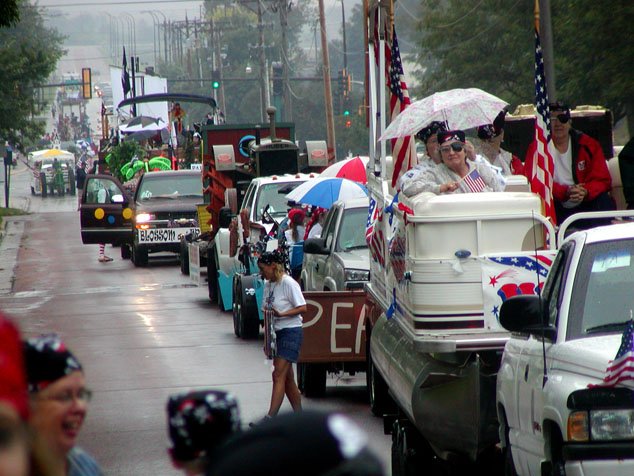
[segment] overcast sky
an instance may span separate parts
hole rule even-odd
[[[39,5],[45,8],[53,14],[60,12],[71,17],[83,12],[88,13],[103,11],[112,14],[116,14],[124,12],[133,13],[139,13],[144,10],[160,10],[174,20],[184,20],[186,14],[189,19],[200,17],[203,2],[199,0],[38,0]],[[341,18],[341,0],[324,0],[329,34],[333,23],[340,26]],[[347,14],[357,4],[363,0],[344,0]],[[318,6],[318,0],[292,0],[295,2],[310,3]]]

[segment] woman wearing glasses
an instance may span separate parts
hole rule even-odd
[[[52,474],[72,476],[85,476],[102,475],[103,473],[93,458],[76,445],[77,439],[86,415],[91,393],[86,387],[84,372],[79,362],[57,335],[51,334],[27,340],[24,345],[24,353],[31,412],[29,422],[35,435],[35,444],[47,448],[51,457],[48,464],[53,469]]]
[[[441,159],[441,163],[427,170],[414,180],[404,185],[402,190],[405,195],[410,197],[422,192],[431,192],[436,194],[459,193],[490,192],[503,190],[503,186],[497,178],[493,169],[485,164],[477,163],[467,159],[467,154],[465,148],[465,133],[459,129],[450,131],[442,131],[437,134]]]

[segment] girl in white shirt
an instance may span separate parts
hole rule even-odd
[[[273,360],[273,371],[272,375],[273,385],[270,406],[267,417],[276,416],[286,395],[294,411],[301,411],[301,396],[295,380],[292,364],[297,362],[303,338],[302,321],[302,314],[307,311],[306,303],[298,283],[291,277],[285,273],[283,256],[277,252],[265,252],[259,257],[258,264],[262,276],[265,280],[264,291],[264,308],[273,311],[277,353]]]

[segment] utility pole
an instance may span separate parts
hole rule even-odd
[[[258,56],[260,76],[259,78],[260,86],[261,112],[261,120],[264,124],[266,120],[266,111],[269,105],[268,102],[269,98],[268,93],[268,67],[266,63],[264,44],[264,29],[262,19],[262,5],[260,0],[258,0],[257,3],[258,31],[259,36],[258,41]]]
[[[347,61],[347,57],[346,34],[346,26],[345,15],[344,0],[341,0],[342,14],[342,30],[343,52],[343,67],[346,72],[348,67]]]
[[[550,0],[539,0],[540,28],[540,38],[543,51],[544,65],[548,95],[551,102],[555,102],[557,99],[556,89],[553,46],[553,40],[551,16]]]
[[[331,78],[327,38],[326,31],[326,26],[323,0],[319,0],[319,17],[321,33],[321,40],[323,64],[324,92],[326,111],[327,133],[327,141],[329,160],[332,158],[336,161],[336,148],[332,98]]]
[[[280,8],[280,21],[282,33],[282,43],[281,41],[282,51],[283,77],[283,110],[282,119],[288,121],[292,121],[292,110],[289,79],[288,69],[289,71],[288,53],[288,49],[286,32],[288,24],[288,4],[287,0],[279,0]]]

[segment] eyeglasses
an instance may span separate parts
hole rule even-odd
[[[440,147],[441,154],[442,153],[448,153],[453,150],[455,152],[459,152],[463,150],[465,145],[459,142],[454,142],[447,146]]]
[[[53,395],[44,397],[41,397],[41,399],[48,400],[53,400],[62,404],[69,404],[76,399],[85,403],[91,402],[93,392],[88,389],[81,389],[75,393],[71,391],[68,391]]]
[[[570,120],[570,116],[568,114],[564,113],[560,114],[551,116],[551,119],[557,119],[561,124],[565,124]]]

